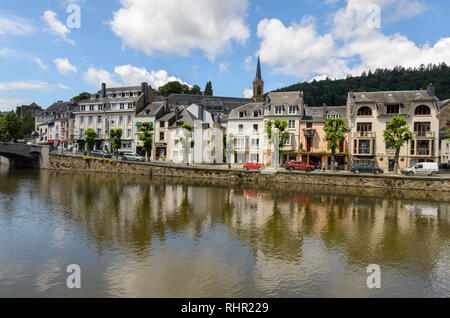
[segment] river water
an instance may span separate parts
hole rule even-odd
[[[450,297],[450,204],[446,194],[381,193],[377,190],[332,189],[325,187],[296,187],[292,191],[289,186],[263,187],[259,185],[228,185],[217,182],[199,182],[177,179],[156,179],[98,174],[68,173],[41,171],[8,171],[3,168],[0,173],[0,297],[332,297]],[[81,289],[69,289],[65,283],[69,275],[66,271],[69,264],[78,264],[81,269]],[[367,288],[367,266],[377,263],[381,270],[381,289]]]

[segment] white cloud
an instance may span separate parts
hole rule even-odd
[[[70,44],[75,45],[74,41],[68,38],[69,33],[70,35],[70,30],[57,18],[57,14],[51,10],[47,10],[42,17],[42,20],[47,23],[50,29],[49,30],[53,33],[59,36],[64,40]]]
[[[61,74],[66,75],[72,73],[77,73],[77,68],[69,62],[68,58],[56,58],[54,61],[55,65],[56,65],[58,70]]]
[[[15,109],[13,108],[19,105],[28,104],[32,101],[28,99],[12,97],[1,97],[0,95],[0,111],[9,111]]]
[[[106,83],[109,86],[118,86],[119,84],[114,80],[114,76],[107,71],[103,69],[97,69],[93,67],[90,67],[84,76],[84,80],[88,83],[93,85],[97,87],[101,86],[102,83]]]
[[[188,84],[180,79],[173,76],[168,75],[167,71],[163,70],[153,71],[148,71],[144,68],[139,68],[134,66],[128,65],[116,66],[114,72],[120,77],[123,84],[126,85],[137,85],[143,82],[148,82],[154,89],[158,89],[159,87],[164,85],[169,82],[174,81],[178,81],[184,84]]]
[[[227,63],[223,62],[221,63],[219,63],[218,68],[219,66],[219,71],[221,74],[230,72],[231,63]]]
[[[154,0],[150,1],[142,0],[121,0],[122,8],[115,12],[113,19],[110,23],[113,32],[122,39],[124,44],[151,55],[161,52],[187,56],[192,49],[201,49],[209,59],[214,60],[216,56],[224,50],[230,47],[233,41],[243,45],[251,35],[249,29],[245,22],[247,14],[248,0],[229,0],[225,1],[209,0]]]
[[[31,34],[36,31],[34,26],[31,21],[20,17],[12,16],[6,16],[2,15],[0,18],[0,35],[6,34],[15,35],[26,36]]]
[[[258,35],[262,40],[260,46],[261,57],[262,61],[271,65],[276,72],[303,78],[307,77],[323,78],[327,76],[331,78],[342,78],[348,74],[360,75],[363,70],[373,70],[377,68],[390,68],[400,65],[406,67],[416,67],[422,64],[446,62],[450,62],[450,38],[444,38],[432,45],[427,44],[419,46],[402,34],[384,35],[381,29],[373,28],[367,23],[370,13],[367,8],[374,3],[379,5],[382,10],[382,22],[408,18],[420,14],[429,8],[420,1],[412,0],[347,0],[346,6],[337,10],[332,16],[332,27],[330,33],[318,34],[315,20],[307,16],[300,22],[286,26],[280,21],[276,19],[269,20],[265,19],[258,24]]]
[[[256,68],[256,63],[254,63],[252,56],[248,56],[244,61],[243,63],[243,67],[248,71],[255,70]]]
[[[58,84],[58,87],[62,89],[72,89],[68,86],[63,84]]]
[[[0,91],[3,90],[48,90],[54,87],[50,84],[45,82],[39,81],[13,81],[11,82],[0,82]]]
[[[190,85],[189,84],[174,76],[169,76],[167,71],[163,70],[153,71],[155,70],[149,71],[144,68],[140,68],[127,64],[129,65],[115,66],[114,74],[102,69],[98,70],[92,67],[87,71],[84,77],[85,81],[95,86],[99,86],[103,83],[105,83],[109,86],[118,86],[122,85],[129,86],[136,86],[143,82],[148,82],[153,89],[157,89],[169,82],[174,81],[178,81],[184,84]]]
[[[40,68],[45,71],[48,67],[40,58],[27,54],[25,54],[19,53],[14,50],[5,48],[6,49],[0,49],[0,57],[8,57],[18,59],[27,59],[33,62]]]
[[[244,89],[244,90],[243,94],[245,98],[252,98],[253,96],[253,90],[251,89]]]

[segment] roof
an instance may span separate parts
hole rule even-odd
[[[233,109],[230,114],[228,120],[239,119],[251,119],[258,118],[262,119],[263,117],[263,113],[264,103],[249,103],[247,104]],[[259,117],[254,117],[254,115],[253,115],[255,111],[258,111],[260,115]],[[244,118],[239,117],[241,112],[246,112],[246,113]]]
[[[61,113],[69,111],[72,111],[76,109],[78,105],[76,103],[72,102],[69,102],[59,101],[49,106],[46,110],[45,108],[44,112],[49,112],[53,113],[53,112],[57,113]]]
[[[141,112],[136,115],[138,117],[144,117],[144,116],[148,117],[152,117],[157,115],[159,111],[163,108],[163,102],[153,102],[145,107]]]
[[[272,92],[268,94],[268,98],[267,102],[271,105],[278,106],[295,106],[303,104],[303,92],[299,91],[294,91],[292,92]]]
[[[426,90],[414,90],[410,91],[391,91],[369,92],[357,92],[349,93],[350,97],[352,94],[355,98],[352,99],[352,101],[359,102],[364,102],[368,101],[373,102],[389,104],[400,103],[404,103],[414,101],[423,101],[427,100],[432,101],[438,101],[437,97],[433,96],[430,96]]]
[[[118,92],[135,91],[141,91],[141,86],[130,86],[126,87],[120,87],[110,88],[106,88],[106,92],[109,93]],[[97,94],[101,94],[102,91],[100,89]]]
[[[345,120],[346,120],[346,106],[326,106],[326,113],[324,117],[324,106],[319,106],[321,107],[306,107],[305,110],[305,116],[303,116],[302,121],[313,122],[324,123],[326,120],[328,115],[338,115]]]

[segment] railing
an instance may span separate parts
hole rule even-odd
[[[416,155],[423,156],[430,156],[430,152],[431,153],[429,149],[427,148],[418,148],[416,152]]]
[[[315,136],[317,130],[313,128],[305,128],[307,129],[303,129],[304,133],[305,136],[308,137],[314,137],[314,134]]]
[[[434,138],[435,136],[435,132],[427,131],[421,131],[417,132],[417,130],[414,134],[415,139],[428,138]]]
[[[363,131],[357,131],[359,132],[355,132],[353,135],[354,138],[375,138],[376,136],[375,132]]]

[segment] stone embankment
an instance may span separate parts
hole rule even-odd
[[[185,178],[193,180],[217,180],[234,183],[241,183],[285,185],[293,190],[298,186],[311,185],[322,185],[337,189],[349,187],[380,189],[406,190],[444,192],[444,196],[450,192],[450,177],[414,177],[379,175],[359,175],[335,173],[325,173],[320,172],[314,173],[292,172],[283,171],[273,174],[266,174],[255,171],[246,171],[239,169],[226,169],[213,166],[201,166],[203,167],[160,164],[156,163],[135,163],[104,159],[98,159],[69,155],[53,154],[49,155],[49,163],[43,168],[52,170],[86,172],[95,172],[128,175],[136,175],[156,177],[166,177]]]

